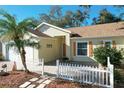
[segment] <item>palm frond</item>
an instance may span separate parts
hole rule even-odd
[[[14,50],[18,55],[19,51],[16,44],[14,43],[16,42],[8,42],[6,48],[7,46],[10,50],[10,48]]]
[[[39,48],[40,45],[38,43],[36,39],[37,38],[31,37],[29,39],[25,39],[25,35],[29,34],[28,32],[29,28],[32,28],[36,26],[36,25],[33,24],[33,22],[32,18],[29,18],[25,19],[17,24],[14,16],[13,16],[6,12],[2,10],[0,12],[0,36],[1,36],[0,38],[4,40],[9,42],[10,41],[14,41],[8,44],[10,47],[16,46],[14,47],[17,47],[19,50],[20,52],[21,48],[28,46],[32,47]]]
[[[8,29],[10,26],[9,27],[10,24],[7,20],[1,19],[0,20],[0,28]]]
[[[36,27],[35,23],[34,25],[33,23],[33,19],[32,18],[29,18],[25,19],[19,23],[18,24],[18,29],[23,29],[21,28],[26,29],[30,28],[29,27],[33,28],[31,27]]]
[[[27,34],[28,34],[29,27],[30,28],[34,28],[35,26],[33,23],[32,19],[30,18],[26,18],[28,19],[25,19],[19,23],[18,24],[17,29],[19,37],[22,37],[22,39],[24,35]]]
[[[38,48],[36,49],[40,48],[40,46],[39,42],[33,41],[32,42],[29,38],[28,40],[25,40],[23,41],[24,45],[23,43],[24,46],[33,47]]]
[[[37,42],[39,41],[39,38],[34,36],[30,36],[29,39],[29,40],[33,40]]]
[[[16,24],[16,20],[15,20],[14,16],[11,15],[2,9],[0,9],[0,16],[1,16],[7,20],[9,22],[15,25]]]
[[[10,47],[8,48],[12,47],[16,47],[16,46],[15,42],[9,42],[7,45],[7,47]]]
[[[16,47],[17,45],[19,48],[29,46],[27,47],[32,47],[39,48],[40,47],[39,42],[34,41],[29,39],[24,39],[26,40],[15,40]]]
[[[2,10],[0,12],[0,17],[2,17],[0,20],[0,36],[4,39],[9,39],[7,40],[11,39],[10,40],[14,39],[14,37],[16,33],[15,34],[16,30],[16,22],[14,17],[6,12]]]

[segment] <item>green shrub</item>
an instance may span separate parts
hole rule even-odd
[[[69,59],[68,57],[64,57],[63,56],[62,61],[66,62],[70,60]]]
[[[118,70],[114,70],[114,82],[117,83],[121,83],[123,80],[123,78]]]
[[[96,61],[100,63],[104,66],[108,65],[107,64],[107,57],[111,57],[110,58],[111,65],[112,63],[115,67],[119,67],[121,65],[121,61],[123,58],[121,51],[116,50],[118,49],[113,48],[99,47],[100,48],[95,48],[94,51],[94,57],[96,60]]]

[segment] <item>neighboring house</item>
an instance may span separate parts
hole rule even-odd
[[[96,25],[91,26],[79,27],[64,29],[54,26],[50,24],[42,22],[39,26],[36,27],[34,31],[32,30],[29,31],[31,34],[32,35],[37,37],[41,47],[38,49],[27,47],[26,50],[26,55],[27,61],[32,62],[38,62],[38,60],[44,58],[45,62],[52,61],[60,58],[67,57],[71,60],[73,61],[90,62],[94,60],[93,56],[93,52],[94,48],[101,46],[112,47],[119,49],[119,50],[124,48],[124,26],[123,22],[112,23]],[[11,49],[5,49],[5,44],[3,44],[4,48],[3,55],[4,53],[5,58],[12,60],[20,61],[19,60],[19,56],[15,53],[14,53],[15,51]]]

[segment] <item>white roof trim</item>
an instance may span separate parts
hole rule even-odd
[[[61,28],[47,23],[45,22],[43,22],[40,24],[35,28],[33,29],[35,30],[43,25],[47,25],[52,27],[63,31],[67,33],[71,33],[71,31],[64,29]]]

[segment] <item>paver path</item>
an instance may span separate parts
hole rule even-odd
[[[54,79],[55,81],[55,77],[46,76],[42,76],[38,78],[33,78],[27,81],[18,87],[21,88],[45,88],[46,86],[47,85],[53,81]]]

